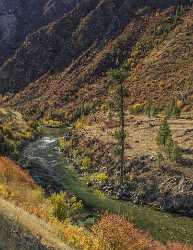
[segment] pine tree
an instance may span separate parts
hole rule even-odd
[[[115,91],[112,102],[111,103],[111,108],[113,108],[119,115],[119,134],[118,139],[120,147],[120,185],[122,185],[124,180],[124,170],[125,142],[126,135],[125,134],[125,122],[124,99],[125,95],[124,84],[123,86],[124,81],[127,76],[126,72],[122,70],[119,70],[115,69],[108,72],[108,79],[115,84]]]
[[[181,152],[179,148],[174,142],[172,136],[172,135],[167,119],[165,118],[162,122],[158,131],[157,140],[158,145],[161,147],[161,151],[166,154],[167,158],[171,160],[176,161],[181,157]]]

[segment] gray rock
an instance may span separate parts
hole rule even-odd
[[[131,161],[126,163],[125,166],[126,173],[132,174],[136,177],[129,180],[131,181],[127,180],[122,187],[117,186],[113,181],[104,191],[111,195],[113,194],[117,199],[121,199],[125,200],[130,201],[137,204],[152,204],[158,207],[162,210],[172,212],[184,214],[191,216],[193,215],[193,181],[191,177],[184,174],[183,169],[176,168],[175,166],[164,165],[159,168],[154,166],[154,161],[148,156],[143,156],[134,159]],[[118,170],[115,172],[116,176],[120,176],[120,171]]]

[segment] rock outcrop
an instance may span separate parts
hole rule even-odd
[[[107,192],[124,200],[132,201],[133,203],[140,204],[152,205],[160,208],[161,210],[193,216],[193,186],[192,171],[186,171],[181,168],[176,167],[170,164],[165,164],[158,166],[154,159],[149,156],[142,156],[134,159],[126,163],[125,170],[125,175],[128,180],[126,180],[124,185],[121,189],[115,185],[110,182],[109,185],[105,185],[101,188]]]

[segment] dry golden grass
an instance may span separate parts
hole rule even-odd
[[[56,232],[53,227],[37,217],[31,214],[27,213],[24,209],[17,207],[16,207],[11,203],[1,198],[0,199],[0,212],[1,216],[5,216],[7,218],[21,226],[23,230],[22,231],[30,233],[34,238],[38,238],[42,239],[41,242],[50,249],[66,250],[70,250],[71,248],[65,245],[57,236]]]
[[[126,158],[132,158],[143,154],[156,155],[158,151],[158,147],[156,141],[157,132],[159,128],[161,122],[163,118],[162,117],[154,118],[149,119],[146,115],[132,115],[126,114],[126,126],[125,128],[127,137],[126,138]],[[108,144],[113,144],[117,142],[114,136],[117,129],[118,125],[116,117],[109,119],[107,115],[101,113],[97,122],[93,121],[87,126],[88,122],[83,125],[81,130],[87,137],[94,137]],[[192,127],[193,129],[193,119],[186,119],[188,114],[183,114],[181,118],[173,118],[169,119],[169,122],[174,140],[181,148],[186,149],[190,149],[189,153],[186,154],[186,157],[193,159],[193,155],[190,151],[193,150],[193,142],[192,138],[193,134]]]

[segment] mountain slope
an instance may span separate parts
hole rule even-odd
[[[119,66],[124,62],[131,73],[127,84],[131,97],[127,102],[143,101],[148,98],[152,98],[158,101],[167,101],[175,89],[184,97],[184,86],[187,85],[187,91],[192,88],[192,72],[191,68],[192,58],[192,7],[189,5],[190,1],[168,1],[164,5],[162,1],[125,1],[121,2],[108,0],[85,0],[70,13],[42,28],[27,37],[20,49],[16,51],[15,55],[6,62],[0,70],[0,93],[12,92],[6,103],[17,107],[29,114],[41,114],[53,108],[68,108],[77,106],[84,101],[99,100],[107,94],[107,87],[105,75],[108,70],[115,65]],[[185,85],[179,83],[181,75],[185,76]],[[183,2],[183,10],[178,8]],[[183,75],[179,70],[183,66]],[[184,52],[184,45],[189,49]],[[156,33],[161,28],[161,32]],[[163,90],[165,94],[163,99]]]
[[[164,41],[156,46],[143,58],[138,62],[137,66],[133,69],[131,77],[127,83],[128,85],[128,90],[130,91],[133,101],[138,102],[142,102],[151,98],[158,102],[166,102],[173,98],[177,98],[187,104],[191,104],[193,92],[193,9],[191,9],[179,20],[178,24],[167,36]]]
[[[20,46],[24,39],[26,35],[33,31],[37,30],[40,26],[44,25],[56,19],[72,9],[80,0],[71,0],[73,1],[65,0],[31,0],[27,1],[17,0],[0,0],[0,61],[0,65],[11,55],[13,54],[16,49]]]

